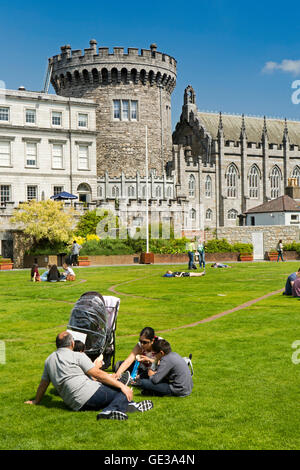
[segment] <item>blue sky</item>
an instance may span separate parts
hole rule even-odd
[[[0,11],[1,19],[0,80],[5,82],[6,88],[15,89],[22,85],[31,90],[42,90],[48,57],[59,53],[61,45],[70,44],[74,50],[89,47],[89,40],[93,38],[98,41],[98,45],[112,48],[116,46],[146,48],[155,41],[159,50],[175,57],[178,63],[177,85],[172,98],[173,127],[179,119],[184,89],[189,83],[195,89],[198,108],[204,110],[300,119],[300,104],[293,104],[291,99],[293,91],[292,82],[300,79],[300,26],[299,20],[300,5],[293,1],[286,3],[271,1],[256,1],[190,0],[186,2],[174,0],[144,2],[106,1],[86,2],[74,0],[44,2],[16,0],[12,2],[2,0]]]

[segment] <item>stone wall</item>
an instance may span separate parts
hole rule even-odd
[[[225,238],[231,244],[239,242],[246,243],[252,243],[252,233],[257,232],[263,233],[264,248],[265,252],[275,250],[279,239],[283,239],[283,244],[291,243],[295,241],[299,243],[299,239],[300,231],[298,227],[292,226],[245,226],[243,227],[219,227],[217,230],[217,238],[220,239]]]

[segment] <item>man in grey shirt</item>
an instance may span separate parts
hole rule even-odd
[[[103,408],[102,412],[97,415],[97,419],[110,419],[125,420],[128,418],[126,413],[136,411],[147,411],[153,407],[153,403],[149,399],[139,403],[132,401],[133,395],[132,389],[112,377],[111,375],[100,369],[91,361],[85,353],[77,352],[73,352],[74,344],[73,336],[69,332],[65,331],[58,335],[56,339],[57,350],[48,357],[45,362],[44,371],[34,400],[30,400],[24,403],[36,405],[40,403],[51,381],[66,405],[74,411],[93,410],[98,410]]]
[[[137,386],[145,390],[145,394],[151,392],[157,395],[162,395],[187,396],[191,394],[193,386],[193,382],[190,370],[184,359],[178,354],[172,351],[170,344],[166,340],[162,339],[153,343],[152,348],[156,355],[156,361],[160,361],[156,371],[150,370],[148,371],[149,379],[142,379],[137,382]]]

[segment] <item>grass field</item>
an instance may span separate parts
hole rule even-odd
[[[0,367],[1,424],[0,449],[81,449],[132,450],[261,449],[299,449],[300,437],[297,431],[300,418],[300,365],[292,363],[293,341],[300,340],[299,321],[300,304],[298,299],[289,298],[277,293],[252,305],[212,321],[198,324],[192,327],[182,328],[282,288],[288,275],[299,267],[296,262],[276,263],[232,263],[232,269],[208,269],[204,278],[161,278],[163,273],[172,266],[151,266],[80,268],[76,270],[77,280],[73,283],[30,283],[28,270],[0,273],[0,340],[5,343],[6,361]],[[66,328],[73,304],[84,291],[96,290],[105,295],[117,295],[121,300],[117,326],[117,360],[124,359],[136,343],[140,330],[145,326],[151,326],[171,343],[173,349],[184,356],[193,353],[194,377],[194,389],[192,395],[186,398],[154,397],[154,409],[146,413],[130,415],[127,422],[96,421],[96,412],[79,413],[68,410],[50,385],[40,406],[25,405],[24,401],[34,397],[42,372],[45,358],[55,349],[55,336]],[[135,390],[135,398],[140,401],[140,392]],[[183,269],[173,265],[174,270]]]

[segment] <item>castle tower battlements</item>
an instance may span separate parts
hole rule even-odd
[[[90,48],[82,50],[72,50],[70,45],[61,47],[61,53],[49,59],[51,69],[51,82],[57,94],[68,97],[78,97],[92,99],[99,105],[96,111],[97,141],[97,170],[100,177],[107,169],[111,177],[120,175],[123,170],[128,176],[135,174],[138,169],[142,176],[145,172],[145,155],[146,125],[148,136],[148,152],[149,170],[155,170],[158,174],[163,175],[166,164],[172,157],[171,94],[176,84],[176,61],[173,57],[157,51],[157,45],[151,44],[149,49],[128,48],[126,54],[123,47],[114,47],[112,54],[107,47],[99,47],[97,52],[97,40],[90,40]]]

